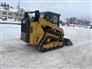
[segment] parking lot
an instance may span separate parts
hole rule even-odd
[[[35,49],[35,47],[28,46],[26,43],[21,40],[20,39],[20,25],[11,25],[5,24],[5,25],[0,24],[0,45],[1,43],[0,48],[0,59],[1,57],[0,63],[1,69],[14,69],[12,68],[19,69],[78,69],[76,68],[83,69],[91,69],[92,67],[92,29],[87,29],[75,27],[76,28],[68,27],[63,27],[65,31],[65,37],[69,38],[73,42],[73,46],[65,47],[51,51],[50,51],[43,53],[42,53]]]

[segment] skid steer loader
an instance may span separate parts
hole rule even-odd
[[[37,11],[26,12],[25,11],[24,16],[22,20],[21,21],[21,40],[25,41],[27,43],[31,46],[35,46],[36,48],[42,52],[44,52],[55,49],[62,47],[65,45],[67,46],[72,45],[72,42],[68,39],[64,38],[64,30],[61,28],[59,28],[59,22],[60,14],[54,13],[49,11],[43,12],[39,12],[39,10],[35,10]]]

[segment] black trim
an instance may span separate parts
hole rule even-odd
[[[36,21],[34,22],[39,21],[40,14],[39,10],[36,10],[35,12],[35,16],[34,21]]]
[[[50,33],[54,35],[58,36],[62,35],[60,34],[62,33],[57,30],[54,30],[50,27],[49,26],[45,26],[44,28],[43,26],[43,30],[46,32]]]
[[[26,42],[29,42],[29,38],[30,34],[29,35],[30,31],[30,20],[27,18],[23,18],[21,21],[21,39]],[[23,20],[25,20],[25,23],[23,23]],[[24,32],[26,34],[24,35],[23,35]],[[24,39],[24,37],[25,37],[25,38]],[[22,32],[23,32],[23,33],[22,33]]]

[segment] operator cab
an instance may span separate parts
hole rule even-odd
[[[25,12],[24,18],[29,18],[29,14],[34,14],[34,16],[32,16],[32,17],[35,23],[37,21],[38,22],[40,17],[42,17],[46,20],[59,26],[60,14],[59,14],[52,12],[48,11],[44,12],[39,12],[39,10],[35,10],[37,11]]]
[[[52,23],[53,23],[59,26],[59,24],[60,14],[59,14],[52,12],[48,11],[46,12],[41,12],[40,15],[42,17],[46,20],[51,22]]]

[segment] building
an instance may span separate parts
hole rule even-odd
[[[91,24],[90,21],[84,19],[80,19],[73,17],[69,18],[66,19],[66,24],[69,25],[74,25],[85,26],[89,26]]]
[[[6,18],[7,19],[14,19],[16,22],[16,20],[20,21],[23,17],[24,11],[21,7],[21,9],[16,9],[12,7],[11,8],[8,4],[4,3],[6,4],[1,3],[0,6],[0,19]]]

